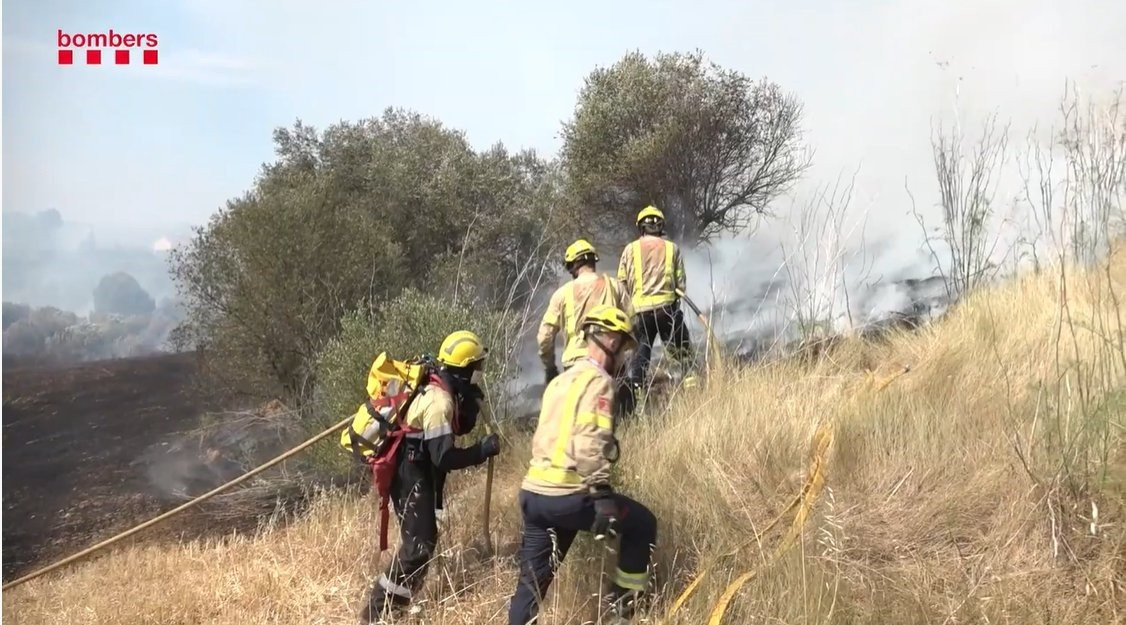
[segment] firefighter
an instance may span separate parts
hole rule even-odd
[[[578,239],[565,250],[563,264],[573,279],[557,289],[551,297],[541,322],[537,338],[540,357],[545,369],[545,384],[549,383],[560,372],[555,363],[555,337],[562,329],[564,337],[564,349],[561,360],[564,369],[585,354],[585,347],[579,327],[579,322],[592,307],[604,304],[615,305],[629,313],[629,298],[618,280],[611,276],[596,271],[596,264],[599,258],[593,245],[584,239]]]
[[[625,247],[620,259],[617,277],[631,294],[634,334],[639,345],[628,375],[632,393],[637,393],[644,383],[655,339],[659,336],[672,358],[689,365],[692,357],[692,349],[678,293],[686,293],[686,280],[682,254],[678,245],[664,238],[664,214],[652,204],[639,212],[636,221],[640,237]],[[696,379],[690,370],[683,380],[686,386],[695,385]]]
[[[552,381],[545,390],[538,425],[532,443],[532,459],[518,498],[523,517],[523,533],[519,556],[520,569],[518,585],[509,605],[509,625],[526,625],[535,621],[539,606],[579,530],[591,532],[597,541],[621,536],[620,557],[606,600],[608,609],[619,618],[630,618],[648,585],[650,552],[656,540],[657,522],[649,508],[614,490],[609,481],[612,465],[620,455],[611,408],[613,397],[613,374],[626,364],[628,351],[635,346],[630,320],[624,311],[612,306],[595,306],[581,323],[586,342],[585,355]]]
[[[447,472],[479,465],[500,452],[500,443],[497,434],[490,434],[468,448],[455,447],[455,437],[473,430],[484,397],[480,382],[488,352],[477,335],[467,330],[451,333],[444,341],[437,356],[438,370],[412,399],[406,411],[404,425],[421,431],[404,439],[399,454],[397,469],[391,485],[391,497],[400,527],[400,546],[388,569],[376,582],[361,617],[362,624],[373,622],[386,612],[396,612],[410,604],[413,594],[420,588],[430,561],[434,556],[438,532],[435,510],[440,499],[439,484]]]

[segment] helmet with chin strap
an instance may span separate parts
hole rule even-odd
[[[636,341],[632,334],[632,323],[624,311],[612,305],[600,305],[591,309],[583,319],[582,326],[585,333],[589,334],[617,333],[623,336],[623,350],[636,346]]]

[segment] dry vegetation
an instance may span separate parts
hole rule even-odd
[[[668,409],[626,426],[619,486],[653,506],[660,519],[656,617],[708,562],[719,564],[670,623],[703,623],[729,581],[762,563],[791,520],[755,537],[785,507],[805,481],[811,436],[820,424],[832,421],[836,437],[829,453],[827,481],[797,546],[741,589],[724,618],[724,623],[1126,623],[1126,392],[1122,391],[1126,365],[1118,297],[1126,280],[1126,249],[1119,247],[1107,266],[1083,272],[1051,270],[970,296],[938,325],[880,342],[847,341],[813,363],[783,362],[744,371],[713,371],[708,388],[673,399]],[[3,619],[15,623],[354,623],[369,579],[377,573],[375,502],[326,494],[296,524],[266,526],[259,534],[203,543],[132,546],[4,593]],[[449,516],[419,614],[410,623],[502,623],[514,583],[519,521],[515,500],[528,440],[514,435],[498,468],[492,520],[499,556],[483,560],[476,552],[483,470],[460,476],[450,482]],[[600,568],[614,563],[583,537],[566,561],[542,622],[581,624],[592,606]],[[910,371],[883,385],[906,366]]]

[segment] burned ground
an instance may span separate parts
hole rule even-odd
[[[95,362],[65,366],[5,366],[3,373],[3,572],[5,581],[100,541],[175,505],[154,487],[141,459],[152,447],[171,443],[177,434],[196,428],[204,408],[190,388],[196,367],[194,355],[179,354]],[[197,535],[219,529],[202,516],[190,514],[141,534],[146,539]]]

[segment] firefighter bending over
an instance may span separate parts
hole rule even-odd
[[[620,454],[611,409],[613,401],[613,374],[623,368],[635,343],[629,318],[620,308],[599,305],[588,313],[581,324],[586,342],[585,354],[545,388],[538,424],[532,443],[532,459],[518,496],[524,527],[519,556],[519,581],[509,608],[509,625],[534,623],[544,597],[554,577],[556,567],[561,564],[579,531],[590,531],[598,541],[621,535],[620,557],[604,607],[619,618],[630,618],[648,586],[650,553],[656,539],[657,522],[649,508],[614,490],[610,483],[611,467]]]
[[[618,280],[611,276],[596,271],[596,264],[599,258],[593,245],[584,239],[578,239],[565,250],[564,266],[574,278],[557,289],[551,297],[540,326],[537,338],[539,354],[545,370],[545,385],[560,373],[555,363],[555,337],[562,329],[564,337],[564,349],[561,360],[564,370],[585,355],[586,350],[579,324],[589,310],[598,305],[615,305],[630,314],[629,297]]]

